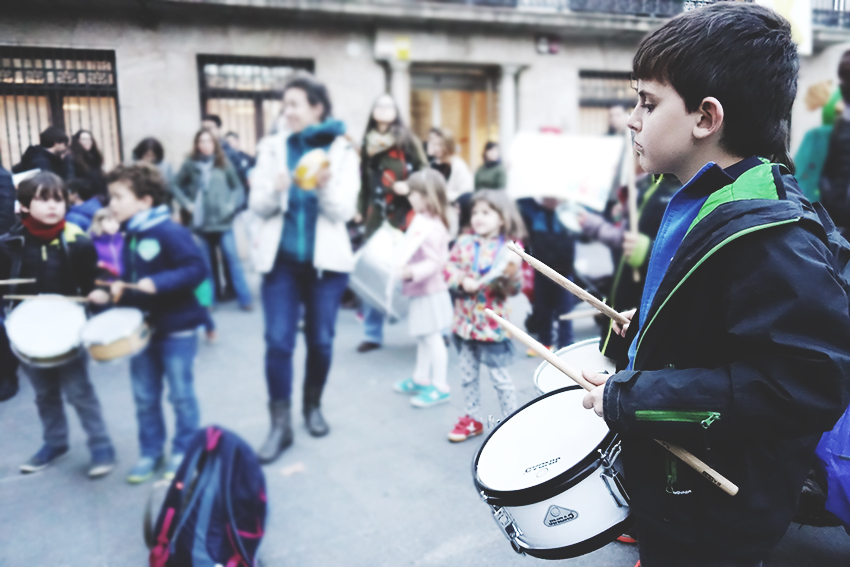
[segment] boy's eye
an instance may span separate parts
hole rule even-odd
[[[651,112],[655,107],[655,105],[644,102],[640,106],[648,112]]]

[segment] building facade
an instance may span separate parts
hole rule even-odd
[[[423,137],[432,125],[453,130],[464,158],[474,166],[480,162],[481,150],[488,139],[508,144],[515,131],[544,129],[569,133],[603,133],[607,126],[607,106],[635,102],[628,78],[633,54],[641,37],[686,6],[675,0],[474,0],[465,3],[406,0],[119,0],[105,1],[35,0],[5,11],[0,26],[0,158],[7,169],[49,123],[64,127],[70,134],[81,128],[92,130],[110,166],[128,158],[135,143],[150,135],[163,142],[167,160],[177,165],[188,152],[203,112],[221,115],[226,129],[238,132],[246,150],[252,153],[256,140],[275,129],[280,110],[280,91],[290,73],[298,69],[310,70],[329,86],[335,115],[346,123],[353,138],[361,138],[374,98],[390,91],[416,132]],[[801,59],[800,98],[809,84],[832,77],[850,34],[845,14],[830,3],[815,10],[814,53]],[[819,117],[799,104],[795,106],[792,148]]]

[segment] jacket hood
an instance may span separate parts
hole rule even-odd
[[[170,213],[168,206],[163,204],[157,207],[147,209],[136,214],[132,218],[125,222],[124,227],[129,233],[138,233],[143,232],[169,219]]]

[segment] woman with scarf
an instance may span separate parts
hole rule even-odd
[[[191,228],[199,236],[202,247],[206,249],[204,255],[219,297],[223,296],[220,284],[216,248],[220,247],[224,259],[230,271],[240,308],[247,311],[252,310],[252,298],[239,257],[232,227],[234,217],[246,198],[244,189],[232,164],[227,160],[217,139],[206,130],[200,130],[195,135],[192,152],[175,177],[172,188],[174,198],[182,209],[191,216]]]
[[[251,188],[249,204],[258,221],[253,250],[255,267],[263,274],[262,297],[265,320],[266,378],[270,400],[271,432],[257,454],[262,463],[272,462],[292,443],[291,404],[293,373],[293,353],[303,304],[307,356],[302,408],[309,433],[317,438],[330,432],[319,407],[326,380],[330,369],[337,314],[354,262],[346,225],[355,215],[360,182],[358,151],[345,135],[345,125],[332,117],[332,106],[326,87],[310,75],[299,73],[284,87],[283,102],[284,129],[259,141],[256,165],[250,176]],[[316,172],[303,176],[303,170],[316,161],[321,165]]]
[[[393,227],[403,230],[407,228],[413,213],[406,195],[408,191],[406,180],[413,173],[427,167],[428,163],[420,142],[402,121],[396,103],[389,94],[383,94],[376,101],[372,109],[363,142],[361,153],[361,185],[358,203],[358,214],[364,224],[366,240],[387,220]],[[358,346],[357,351],[363,353],[380,348],[383,340],[384,315],[379,311],[365,304],[362,309],[364,320],[364,341]]]
[[[485,145],[483,153],[484,164],[476,171],[474,180],[475,184],[475,190],[486,189],[505,189],[507,180],[505,168],[502,162],[501,157],[500,147],[498,143],[489,140]]]

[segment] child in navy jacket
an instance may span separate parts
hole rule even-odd
[[[141,164],[128,167],[120,166],[108,175],[111,210],[125,230],[123,281],[113,283],[112,294],[121,305],[136,307],[145,312],[154,332],[149,346],[131,359],[131,378],[138,419],[141,457],[126,479],[131,483],[140,483],[150,478],[163,462],[166,433],[161,404],[164,379],[168,381],[170,401],[176,414],[176,429],[165,477],[172,478],[181,462],[188,443],[199,424],[199,409],[193,386],[193,364],[197,349],[197,330],[206,320],[206,313],[195,297],[194,291],[205,278],[207,273],[201,253],[188,230],[170,220],[165,182],[156,168]]]

